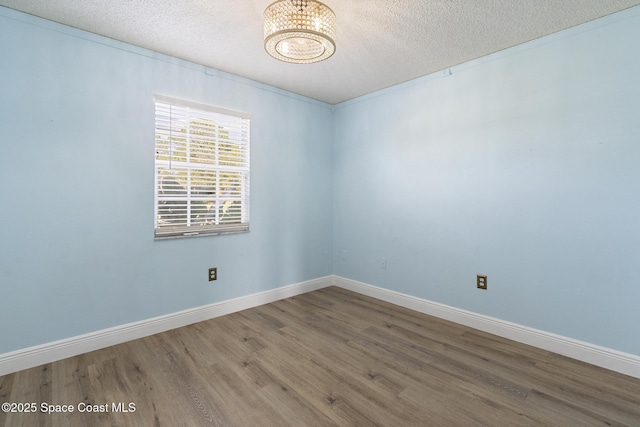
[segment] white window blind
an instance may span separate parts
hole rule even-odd
[[[250,116],[244,114],[156,95],[155,104],[155,238],[160,239],[191,236],[244,232],[249,230],[249,192]]]

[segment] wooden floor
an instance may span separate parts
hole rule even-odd
[[[381,426],[640,426],[640,380],[592,366],[337,288],[332,287],[20,372],[0,378],[0,403],[36,403],[37,413],[0,413],[0,426]],[[42,413],[43,405],[73,405],[74,413]],[[79,412],[87,408],[105,412]]]

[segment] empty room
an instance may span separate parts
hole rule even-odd
[[[347,0],[146,1],[0,0],[0,426],[640,426],[640,0],[471,1]]]

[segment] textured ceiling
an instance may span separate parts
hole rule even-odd
[[[68,25],[241,76],[333,104],[337,103],[434,72],[640,4],[640,0],[324,0],[337,14],[336,54],[326,61],[314,64],[302,65],[279,62],[265,53],[262,40],[262,13],[270,0],[1,0],[1,5]]]

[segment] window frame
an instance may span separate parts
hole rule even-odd
[[[162,95],[154,95],[154,239],[158,240],[249,232],[250,170],[250,114]],[[159,225],[163,219],[176,224]],[[171,178],[167,173],[170,169],[176,178]],[[172,185],[167,185],[167,178],[171,179]],[[174,213],[170,206],[175,206]]]

